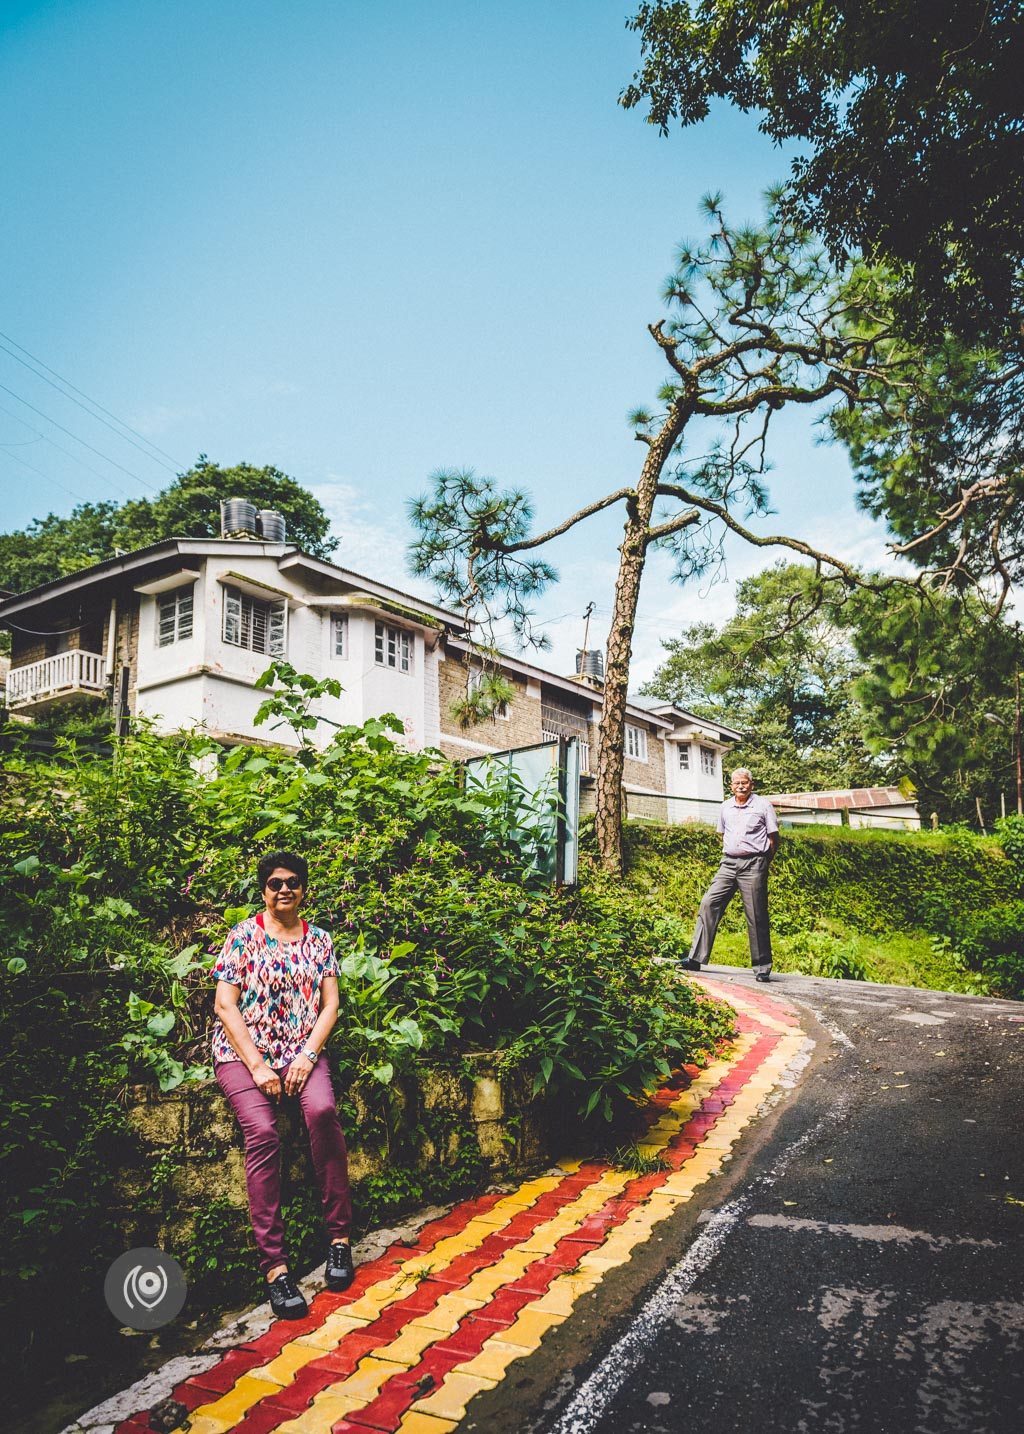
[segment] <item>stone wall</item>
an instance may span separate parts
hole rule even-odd
[[[526,1079],[499,1073],[489,1057],[468,1060],[463,1072],[427,1067],[388,1088],[354,1086],[345,1096],[355,1120],[343,1118],[358,1217],[359,1183],[396,1165],[388,1150],[403,1150],[402,1168],[422,1170],[455,1164],[465,1140],[494,1179],[546,1164],[557,1148],[544,1104],[531,1098]],[[217,1203],[243,1208],[247,1205],[242,1142],[234,1116],[215,1081],[207,1081],[163,1094],[146,1086],[132,1089],[128,1114],[131,1143],[115,1185],[117,1208],[110,1214],[127,1246],[151,1243],[174,1252],[190,1242],[198,1212]],[[286,1102],[279,1115],[286,1189],[315,1184],[304,1126],[294,1102]],[[382,1097],[388,1108],[387,1122],[382,1117]]]

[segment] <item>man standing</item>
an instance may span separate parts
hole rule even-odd
[[[718,831],[723,837],[723,859],[719,870],[701,901],[689,958],[681,964],[686,970],[700,970],[707,964],[722,915],[736,890],[740,891],[747,923],[752,966],[758,982],[768,982],[772,959],[767,903],[767,871],[779,843],[779,830],[775,812],[770,802],[754,793],[752,775],[747,768],[738,768],[731,778],[732,797],[721,804],[717,823]]]

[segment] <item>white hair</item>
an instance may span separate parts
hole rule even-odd
[[[734,779],[738,777],[746,777],[752,781],[754,780],[752,772],[747,767],[741,767],[736,769],[735,769],[731,775],[731,779]]]

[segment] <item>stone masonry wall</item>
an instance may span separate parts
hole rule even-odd
[[[495,1177],[538,1167],[554,1150],[546,1112],[523,1079],[499,1074],[489,1057],[476,1058],[463,1073],[427,1067],[391,1088],[390,1133],[385,1132],[373,1109],[382,1091],[355,1086],[346,1095],[355,1109],[355,1123],[345,1130],[357,1210],[359,1182],[389,1169],[388,1146],[414,1150],[413,1167],[420,1170],[455,1164],[462,1141],[469,1138]],[[209,1081],[163,1094],[146,1086],[133,1088],[128,1115],[131,1144],[115,1185],[118,1207],[110,1213],[127,1245],[153,1243],[172,1252],[190,1241],[198,1212],[214,1204],[246,1207],[243,1147],[237,1123],[216,1082]],[[301,1116],[289,1101],[279,1115],[285,1184],[316,1186]]]

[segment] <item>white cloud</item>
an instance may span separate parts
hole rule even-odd
[[[334,475],[329,475],[327,481],[310,488],[330,520],[332,535],[340,540],[334,559],[339,565],[366,576],[409,590],[410,584],[405,565],[405,550],[408,540],[404,512],[390,505],[385,513],[354,484]]]

